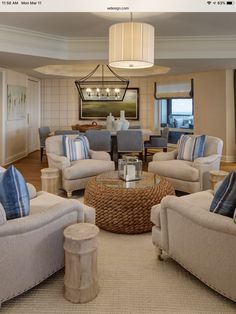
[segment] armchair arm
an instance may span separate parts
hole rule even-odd
[[[194,160],[193,166],[197,168],[203,165],[207,165],[220,161],[221,157],[221,156],[217,154],[213,154],[215,155],[211,155],[206,157],[201,157]]]
[[[199,225],[207,229],[232,235],[236,235],[236,225],[233,220],[233,219],[222,215],[213,213],[206,210],[195,205],[194,204],[190,206],[187,202],[180,198],[175,196],[166,196],[161,203],[161,224],[163,220],[163,212],[166,212],[167,210],[171,210],[176,212],[190,220],[194,223]]]
[[[202,157],[195,159],[192,166],[198,169],[199,171],[200,178],[200,182],[201,190],[211,189],[210,188],[210,178],[209,171],[212,170],[218,170],[220,166],[221,155],[217,154],[215,154],[210,156],[204,157]]]
[[[91,159],[100,160],[105,160],[110,161],[111,159],[110,154],[104,151],[97,151],[89,150],[89,152]]]
[[[178,149],[174,150],[170,152],[160,152],[153,155],[153,161],[159,161],[172,160],[177,158],[178,151],[176,150]]]
[[[24,234],[28,232],[34,231],[57,221],[64,217],[65,221],[70,218],[68,217],[74,215],[75,221],[80,222],[84,222],[95,223],[95,209],[84,204],[77,200],[67,200],[62,199],[61,203],[58,203],[44,211],[20,218],[16,219],[9,220],[3,225],[1,225],[0,232],[0,237],[7,236],[11,235]]]
[[[56,168],[61,170],[65,168],[71,166],[70,161],[67,157],[63,156],[60,156],[53,153],[47,153],[49,167],[52,168]]]

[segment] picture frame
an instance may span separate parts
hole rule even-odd
[[[79,120],[106,120],[106,117],[111,113],[116,118],[120,117],[120,111],[123,110],[125,111],[125,116],[127,120],[139,120],[139,88],[128,88],[125,95],[124,100],[119,102],[117,101],[112,101],[100,102],[98,101],[84,102],[80,98],[79,105]]]
[[[8,121],[15,120],[20,120],[25,119],[26,113],[26,87],[20,86],[11,85],[7,85],[7,119]]]

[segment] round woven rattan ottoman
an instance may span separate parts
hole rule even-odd
[[[126,182],[118,178],[118,171],[110,171],[102,174],[90,180],[87,185],[85,191],[84,200],[85,204],[94,207],[96,211],[96,225],[105,230],[117,233],[135,234],[148,232],[152,229],[152,224],[150,221],[150,215],[151,207],[159,203],[165,195],[174,195],[175,193],[174,189],[170,182],[164,178],[148,172],[142,172],[142,179],[137,181]]]

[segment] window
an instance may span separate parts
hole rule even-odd
[[[192,130],[194,126],[193,103],[192,98],[173,99],[169,98],[170,99],[164,99],[160,100],[160,119],[161,127],[167,127],[175,129],[186,130]]]

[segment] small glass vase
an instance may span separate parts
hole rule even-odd
[[[138,157],[129,156],[125,156],[121,159],[119,159],[118,164],[118,174],[121,179],[127,182],[132,181],[141,180],[142,174],[142,161],[137,158]]]

